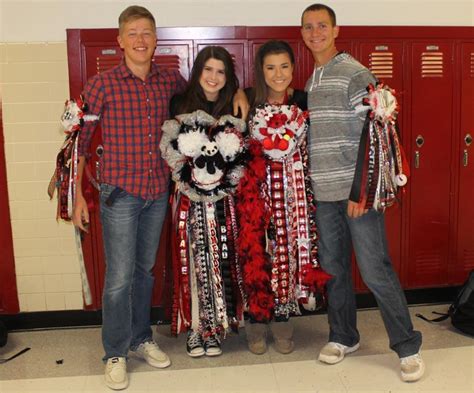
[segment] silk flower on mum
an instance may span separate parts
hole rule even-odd
[[[293,153],[300,142],[301,137],[304,136],[307,126],[308,111],[303,111],[296,105],[278,105],[264,104],[257,107],[254,115],[249,124],[250,132],[251,136],[262,144],[265,155],[272,159],[281,159],[286,157]]]
[[[202,110],[199,110],[191,113],[179,115],[175,119],[166,121],[162,127],[163,133],[160,147],[163,157],[171,168],[172,178],[176,183],[179,190],[193,201],[205,201],[214,202],[233,192],[243,174],[245,157],[245,147],[242,134],[245,130],[245,122],[230,115],[226,115],[216,119]]]

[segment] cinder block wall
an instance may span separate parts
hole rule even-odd
[[[5,147],[9,196],[14,244],[15,263],[21,312],[74,309],[82,309],[81,283],[75,248],[73,228],[71,224],[56,221],[56,201],[50,201],[46,190],[55,166],[55,157],[64,137],[59,121],[65,99],[69,97],[66,43],[0,43],[0,87],[2,92]]]

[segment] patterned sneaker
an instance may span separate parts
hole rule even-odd
[[[126,357],[114,357],[108,359],[105,368],[105,382],[107,386],[111,389],[115,390],[119,390],[126,389],[129,383],[128,378],[126,367]]]
[[[150,366],[158,368],[164,368],[169,367],[171,363],[170,359],[159,347],[154,341],[148,341],[139,345],[137,349],[133,352],[137,356],[145,360]]]
[[[408,382],[413,382],[419,380],[423,376],[425,369],[425,365],[423,360],[419,352],[417,354],[406,357],[400,358],[401,366],[401,377],[403,381]]]
[[[187,354],[192,357],[198,357],[202,356],[206,353],[204,347],[202,337],[200,333],[192,330],[188,331],[186,346]]]
[[[360,345],[358,343],[351,347],[339,343],[333,342],[329,342],[321,349],[318,359],[320,361],[329,364],[335,364],[343,360],[346,354],[354,352],[358,349]]]
[[[204,347],[206,356],[218,356],[222,354],[221,345],[219,339],[214,335],[212,335],[204,341]]]

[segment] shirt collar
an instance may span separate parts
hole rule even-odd
[[[129,69],[125,63],[125,59],[122,59],[117,69],[117,72],[121,78],[125,79],[126,78],[135,77],[131,70]],[[152,62],[150,72],[147,77],[151,77],[155,76],[159,74],[159,69],[158,65]]]

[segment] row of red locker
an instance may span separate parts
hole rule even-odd
[[[379,78],[397,91],[401,105],[401,138],[411,166],[411,180],[401,196],[400,204],[387,212],[387,227],[392,258],[404,289],[456,285],[463,281],[468,271],[474,268],[474,207],[471,202],[474,198],[474,148],[470,145],[474,134],[474,29],[469,27],[449,28],[429,27],[342,27],[337,49],[348,51],[374,72]],[[260,44],[270,38],[285,39],[292,45],[297,59],[294,86],[302,88],[313,67],[312,58],[301,42],[298,27],[214,27],[210,28],[159,28],[155,61],[167,67],[177,67],[187,79],[194,57],[201,48],[208,45],[223,45],[233,55],[241,86],[252,85],[252,69],[254,53]],[[68,30],[68,53],[71,97],[78,97],[87,78],[116,64],[122,56],[116,41],[117,31],[113,29]],[[87,271],[92,288],[93,300],[92,308],[100,308],[104,268],[104,263],[100,224],[96,211],[92,215],[91,233],[84,238],[83,247]],[[155,269],[157,280],[154,296],[154,305],[169,306],[170,282],[167,278],[170,260],[166,246],[169,231],[165,230]],[[357,289],[363,292],[364,286],[354,266],[354,281]],[[7,299],[17,294],[7,294]]]

